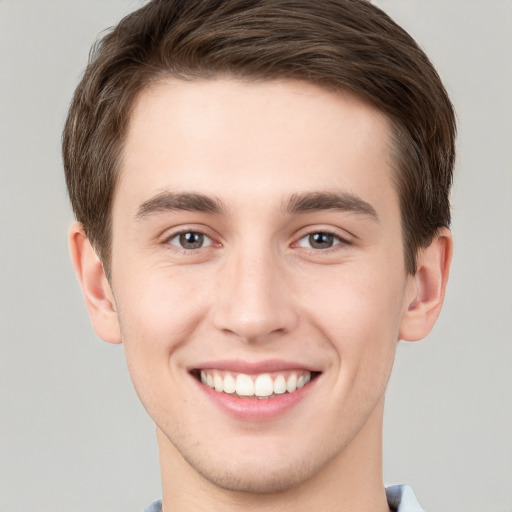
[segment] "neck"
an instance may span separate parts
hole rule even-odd
[[[279,510],[281,512],[309,512],[314,509],[329,512],[389,512],[382,477],[382,433],[383,399],[367,421],[365,425],[340,455],[329,462],[314,476],[289,489],[274,493],[246,493],[222,488],[205,478],[186,462],[162,431],[157,429],[162,479],[163,512],[209,512],[214,511],[233,512],[243,510],[249,512],[267,512]]]

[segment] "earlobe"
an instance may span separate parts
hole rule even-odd
[[[417,270],[414,276],[410,276],[409,288],[405,311],[402,317],[398,338],[409,341],[415,341],[424,338],[432,329],[440,313],[444,299],[449,274],[453,245],[451,232],[446,228],[442,228],[429,246],[420,250],[417,259]]]
[[[71,259],[78,279],[81,286],[94,330],[99,337],[108,343],[118,343],[122,342],[116,306],[110,285],[105,274],[103,266],[85,233],[81,224],[77,222],[71,226],[69,233],[69,243]]]

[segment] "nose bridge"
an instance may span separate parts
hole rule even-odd
[[[227,258],[219,289],[219,301],[217,305],[215,317],[216,326],[224,331],[228,331],[248,341],[255,341],[264,339],[267,335],[287,332],[292,328],[296,320],[295,313],[290,295],[287,291],[286,278],[279,254],[268,245],[264,247],[255,247],[251,244],[232,252]]]

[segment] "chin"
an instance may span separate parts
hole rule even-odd
[[[203,467],[195,467],[196,471],[211,483],[220,488],[234,492],[258,494],[271,494],[284,492],[298,486],[310,478],[316,472],[315,468],[304,465],[269,469],[268,464],[258,468],[252,467],[247,469],[244,464],[238,464],[236,468],[214,467],[215,466]]]
[[[309,450],[300,451],[300,447],[292,449],[288,446],[286,450],[273,449],[267,450],[259,450],[255,453],[250,451],[236,450],[229,451],[230,456],[226,458],[222,453],[210,454],[206,457],[204,452],[200,455],[195,451],[191,453],[181,453],[188,464],[195,472],[217,487],[226,490],[243,493],[264,494],[281,493],[299,486],[320,472],[329,465],[333,456],[332,451],[328,454],[317,450],[312,457]]]

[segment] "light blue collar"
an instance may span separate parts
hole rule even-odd
[[[411,488],[406,485],[395,485],[386,488],[386,494],[389,506],[390,506],[393,512],[424,512],[424,511],[419,504]],[[161,500],[156,500],[148,505],[142,512],[162,512],[162,504]]]

